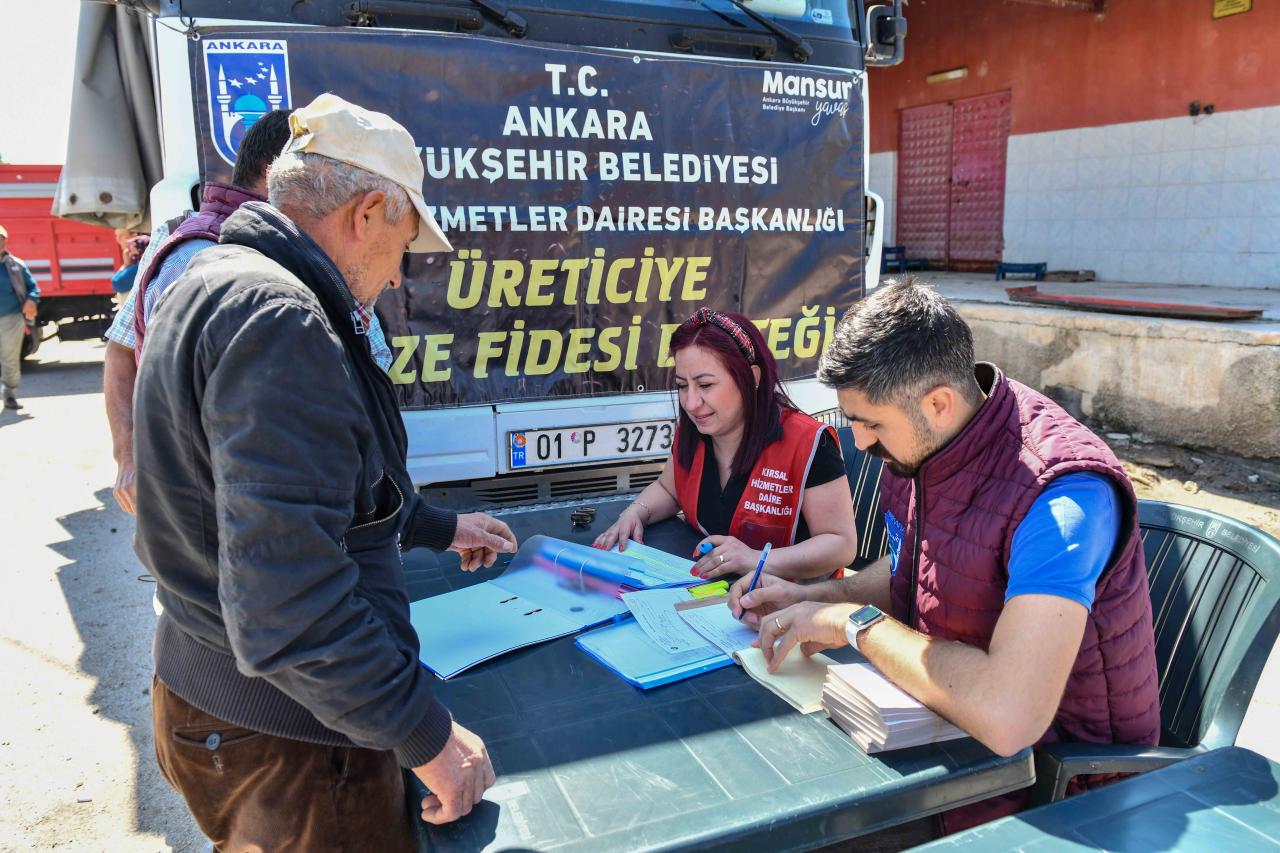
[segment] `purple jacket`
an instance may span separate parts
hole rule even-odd
[[[1003,608],[1012,539],[1017,527],[1048,482],[1071,472],[1095,472],[1109,477],[1120,490],[1124,511],[1115,552],[1099,580],[1081,646],[1051,727],[1038,741],[1157,744],[1161,726],[1151,605],[1137,518],[1137,501],[1131,485],[1115,455],[1099,438],[1045,396],[1005,376],[993,365],[979,364],[978,381],[990,394],[973,419],[948,445],[927,460],[913,480],[884,473],[882,508],[895,516],[905,529],[891,585],[894,616],[925,635],[987,649]],[[1018,811],[1026,805],[1026,792],[1017,792],[943,814],[943,827],[950,832]],[[1080,788],[1106,780],[1091,776]]]
[[[170,234],[153,255],[146,269],[139,271],[134,286],[137,290],[134,323],[136,338],[134,353],[136,362],[141,360],[146,325],[144,307],[146,289],[155,278],[169,254],[177,247],[188,240],[199,239],[218,241],[223,222],[246,201],[266,201],[263,197],[243,188],[211,182],[205,185],[200,209],[192,216],[181,222]]]

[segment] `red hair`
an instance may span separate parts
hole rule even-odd
[[[746,316],[729,312],[712,312],[702,309],[680,326],[671,338],[670,349],[672,355],[691,346],[698,346],[713,353],[727,372],[742,398],[744,427],[742,440],[732,463],[731,477],[748,476],[768,441],[769,436],[780,427],[780,408],[798,409],[779,385],[776,362],[759,329]],[[683,407],[678,407],[678,423],[675,457],[680,466],[686,469],[691,467],[701,435]],[[751,368],[753,364],[761,370],[758,385]],[[752,346],[744,347],[740,339],[745,336]],[[674,387],[674,368],[669,383]],[[754,362],[748,359],[749,354],[754,356]]]

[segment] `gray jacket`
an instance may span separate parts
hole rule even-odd
[[[425,505],[405,470],[407,441],[390,381],[372,360],[366,339],[355,334],[350,318],[352,300],[331,260],[278,210],[256,201],[243,206],[224,223],[220,245],[201,252],[169,290],[155,317],[135,388],[135,456],[137,467],[137,553],[157,580],[163,609],[155,644],[156,675],[174,692],[211,715],[254,730],[311,742],[394,750],[403,766],[418,766],[434,757],[450,735],[451,716],[432,694],[433,676],[418,663],[418,639],[410,624],[400,545],[446,548],[454,536],[456,517]]]

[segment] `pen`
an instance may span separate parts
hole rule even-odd
[[[710,541],[702,541],[698,547],[698,552],[703,555],[709,554],[713,549],[714,547]]]
[[[761,556],[749,587],[746,593],[749,593],[756,588],[762,571],[772,546],[772,543],[766,543],[762,551]]]

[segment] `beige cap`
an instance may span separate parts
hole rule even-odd
[[[452,251],[452,247],[427,209],[422,192],[424,169],[413,138],[403,126],[385,114],[367,110],[330,93],[323,93],[305,107],[294,110],[290,116],[292,137],[281,153],[311,153],[328,157],[388,178],[406,191],[420,217],[418,237],[409,245],[409,252],[437,252]]]

